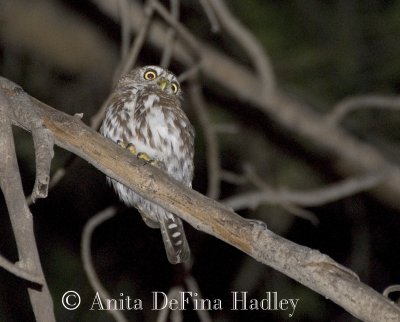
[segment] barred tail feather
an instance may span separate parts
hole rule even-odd
[[[158,216],[162,237],[167,255],[168,259],[170,263],[175,264],[185,262],[189,260],[190,256],[190,250],[185,234],[182,222],[179,218],[167,212],[165,216]]]

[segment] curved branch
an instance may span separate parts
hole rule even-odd
[[[365,95],[361,96],[353,96],[345,99],[341,101],[333,107],[332,111],[326,116],[326,120],[331,124],[337,125],[347,114],[355,110],[360,109],[370,108],[385,109],[400,110],[400,97],[397,96],[393,97],[377,95]]]
[[[110,219],[115,215],[116,211],[115,207],[109,207],[94,216],[85,224],[84,229],[82,234],[81,247],[81,252],[82,260],[86,274],[92,287],[100,296],[101,300],[105,301],[111,297],[103,286],[97,275],[92,261],[91,250],[91,242],[93,233],[96,228],[106,221]],[[127,322],[127,320],[124,316],[121,311],[117,310],[107,310],[107,314],[108,313],[114,317],[117,322]]]
[[[276,83],[275,77],[272,65],[269,58],[261,45],[250,31],[245,28],[237,18],[233,16],[223,0],[211,1],[208,3],[212,6],[222,25],[226,30],[247,53],[253,62],[254,68],[259,75],[264,90],[271,93],[275,89]]]
[[[365,321],[398,321],[400,317],[400,308],[379,293],[359,281],[355,274],[318,251],[291,242],[273,233],[261,222],[244,219],[225,206],[194,191],[174,180],[160,170],[139,159],[133,158],[129,152],[112,143],[74,117],[56,110],[31,97],[32,106],[20,106],[20,108],[33,108],[41,118],[46,127],[53,132],[56,144],[76,154],[86,160],[108,176],[115,179],[151,201],[176,214],[197,229],[216,237],[237,248],[257,260],[276,269],[335,302],[356,317]],[[16,92],[18,86],[4,78],[0,78],[0,85],[5,95]],[[8,96],[12,108],[21,104],[21,100],[14,96]],[[18,91],[22,95],[27,95],[21,91]]]
[[[385,173],[379,174],[376,173],[356,178],[347,179],[337,183],[331,184],[325,187],[308,191],[298,191],[281,189],[277,190],[269,186],[265,186],[261,190],[245,192],[225,199],[220,202],[238,211],[247,208],[254,208],[263,203],[278,204],[284,205],[289,204],[306,207],[314,207],[319,206],[345,198],[355,194],[375,187],[383,182],[387,177]]]
[[[209,114],[201,92],[201,86],[195,81],[191,81],[189,87],[190,98],[193,104],[193,106],[203,130],[203,134],[206,142],[207,168],[208,179],[207,196],[213,199],[218,199],[220,194],[220,160],[218,139],[216,135],[213,127],[210,121]]]

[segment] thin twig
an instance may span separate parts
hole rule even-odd
[[[128,52],[130,43],[131,28],[130,27],[130,14],[129,16],[130,9],[129,0],[118,0],[119,13],[120,17],[121,31],[121,60],[124,61],[127,57]]]
[[[244,185],[248,183],[249,183],[249,179],[246,175],[240,174],[235,173],[230,171],[225,170],[221,170],[221,179],[228,183],[240,186],[240,185]]]
[[[175,286],[171,288],[170,289],[167,295],[168,300],[169,299],[173,299],[177,301],[179,301],[179,306],[183,305],[182,304],[180,295],[185,290],[181,287],[179,286]],[[170,312],[169,307],[170,306],[165,306],[160,312],[157,317],[157,322],[164,322],[168,321],[168,316]],[[175,320],[180,318],[181,322],[182,320],[182,314],[181,310],[177,310],[179,315],[174,317],[173,319]]]
[[[126,61],[122,61],[122,68],[118,69],[114,79],[114,84],[118,78],[119,79],[121,75],[128,73],[134,66],[138,58],[138,56],[142,48],[144,43],[150,26],[154,11],[152,3],[155,1],[153,0],[147,0],[144,9],[144,14],[141,30],[137,33],[136,37],[127,57]]]
[[[283,203],[279,205],[290,214],[308,221],[313,225],[315,226],[319,225],[319,219],[313,212],[290,203]]]
[[[223,204],[236,210],[236,211],[248,208],[254,208],[264,203],[277,204],[291,204],[306,207],[314,207],[323,205],[355,194],[375,187],[381,183],[389,175],[385,173],[375,173],[360,177],[347,179],[337,183],[326,186],[326,187],[305,192],[301,191],[278,190],[274,189],[264,182],[262,184],[261,191],[245,192],[225,199],[221,201]]]
[[[201,46],[200,45],[197,39],[178,21],[173,17],[163,5],[159,3],[160,2],[156,0],[152,1],[152,7],[169,25],[174,27],[180,35],[184,41],[188,44],[196,55],[200,55]]]
[[[208,181],[207,196],[213,199],[218,199],[220,194],[220,157],[218,140],[214,132],[210,119],[206,104],[202,95],[200,85],[195,81],[191,81],[189,87],[189,92],[192,103],[198,119],[201,125],[206,143],[205,142],[206,147],[207,165]]]
[[[353,96],[345,99],[341,101],[333,107],[332,111],[326,116],[326,120],[331,124],[337,125],[347,114],[358,109],[372,109],[370,108],[383,109],[400,110],[400,96],[389,97],[391,96],[373,95],[364,95],[362,96]]]
[[[179,75],[178,78],[179,82],[182,83],[188,80],[189,79],[195,78],[198,74],[201,68],[201,62],[198,62],[198,63],[188,69]]]
[[[109,207],[98,213],[91,218],[89,220],[85,225],[82,233],[81,246],[81,254],[85,272],[93,289],[98,293],[102,301],[104,301],[111,298],[99,279],[97,275],[92,261],[91,248],[91,242],[93,233],[96,228],[103,223],[108,220],[115,216],[116,212],[116,207]],[[107,311],[116,321],[121,322],[126,322],[128,321],[124,316],[121,311],[112,309]]]
[[[138,58],[138,56],[144,44],[146,37],[148,31],[150,26],[154,11],[152,4],[153,0],[147,0],[144,9],[144,13],[143,22],[140,29],[137,34],[130,50],[125,60],[121,60],[120,64],[117,68],[115,72],[114,79],[113,83],[115,84],[120,77],[125,74],[129,72],[134,66]],[[95,115],[91,117],[90,124],[93,129],[98,129],[101,123],[104,118],[106,110],[109,104],[111,97],[111,92]],[[120,24],[123,24],[122,20]]]
[[[193,294],[197,294],[196,296],[201,299],[204,297],[201,294],[200,288],[196,280],[193,276],[192,274],[188,273],[187,274],[185,278],[185,283],[187,287],[188,291],[192,292]],[[211,316],[210,315],[207,310],[205,310],[199,309],[201,310],[196,310],[196,312],[199,318],[200,322],[212,322]]]
[[[216,33],[220,31],[220,26],[218,20],[212,7],[209,2],[211,1],[209,0],[199,0],[199,1],[203,8],[210,23],[212,32]],[[213,1],[215,0],[210,0]]]
[[[167,33],[165,45],[162,55],[160,66],[165,67],[163,68],[168,68],[169,65],[171,60],[173,47],[175,39],[176,33],[176,32],[175,28],[171,27],[170,27]],[[180,1],[178,0],[170,0],[170,6],[171,16],[177,21],[179,21],[179,15]]]
[[[262,84],[265,91],[269,94],[275,89],[276,83],[275,77],[272,65],[268,56],[260,44],[249,30],[234,16],[231,13],[223,0],[217,1],[209,1],[210,7],[211,5],[217,15],[222,26],[243,49],[248,55],[252,61],[255,69],[259,75]]]
[[[383,292],[382,294],[387,297],[389,297],[390,293],[396,292],[400,292],[400,285],[392,285],[388,287],[387,287]]]

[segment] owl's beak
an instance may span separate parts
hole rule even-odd
[[[159,86],[162,91],[164,91],[167,86],[169,83],[169,81],[167,79],[163,78],[162,77],[158,83]]]

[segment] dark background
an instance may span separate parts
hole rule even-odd
[[[280,85],[300,101],[308,102],[322,113],[328,112],[337,101],[347,96],[370,93],[396,95],[400,84],[400,1],[347,0],[331,1],[294,1],[235,0],[228,1],[233,13],[253,32],[270,56]],[[157,312],[149,310],[152,290],[166,292],[179,281],[181,267],[169,265],[165,255],[159,231],[147,228],[134,209],[129,209],[120,204],[112,190],[106,185],[104,175],[77,157],[67,166],[67,174],[45,200],[40,200],[30,208],[34,216],[36,236],[44,271],[54,302],[57,321],[112,321],[106,312],[88,311],[95,293],[89,285],[80,257],[80,240],[83,227],[89,218],[109,205],[119,205],[118,215],[97,229],[92,242],[93,257],[99,277],[114,298],[120,298],[120,293],[144,300],[144,311],[125,312],[128,319],[138,321],[155,321]],[[88,123],[109,93],[113,74],[119,60],[120,28],[90,1],[49,0],[45,1],[0,0],[0,74],[21,85],[29,94],[66,113],[84,113],[84,122]],[[239,211],[242,216],[264,220],[270,229],[292,241],[321,251],[359,274],[362,281],[379,291],[400,281],[400,256],[398,236],[400,229],[399,213],[365,192],[321,207],[309,209],[319,220],[318,226],[294,216],[278,206],[264,205],[252,210]],[[192,274],[199,285],[203,298],[222,299],[224,310],[210,312],[214,321],[350,321],[352,317],[330,301],[268,267],[263,266],[230,246],[187,225],[186,229],[194,260]],[[341,179],[331,166],[329,158],[317,151],[307,142],[300,144],[291,138],[291,133],[257,110],[232,98],[215,84],[203,84],[213,122],[235,124],[239,133],[219,135],[223,169],[241,174],[244,163],[250,162],[265,181],[274,186],[303,190],[320,187]],[[395,162],[399,161],[400,112],[376,109],[352,113],[342,125],[354,135],[379,147]],[[182,1],[181,20],[195,35],[244,64],[250,63],[226,34],[212,34],[208,22],[197,1]],[[0,268],[0,321],[33,321],[33,316],[24,283]],[[277,291],[280,298],[300,298],[293,318],[289,318],[286,311],[231,311],[231,290],[249,291],[249,297],[260,299],[269,291]],[[34,181],[34,154],[30,134],[14,127],[19,163],[26,195],[30,194]],[[185,108],[197,130],[194,189],[205,194],[207,182],[204,142],[201,129],[187,100]],[[0,201],[0,253],[11,260],[17,261],[16,248],[4,200]],[[61,296],[68,290],[78,291],[82,298],[81,307],[75,311],[66,311],[61,304]],[[162,54],[147,44],[139,57],[139,65],[159,63]],[[63,167],[72,154],[56,147],[52,170]],[[249,187],[222,183],[221,198],[231,196]],[[170,68],[178,74],[184,70],[178,61],[173,61]],[[185,321],[196,321],[197,316],[189,311],[185,313]]]

